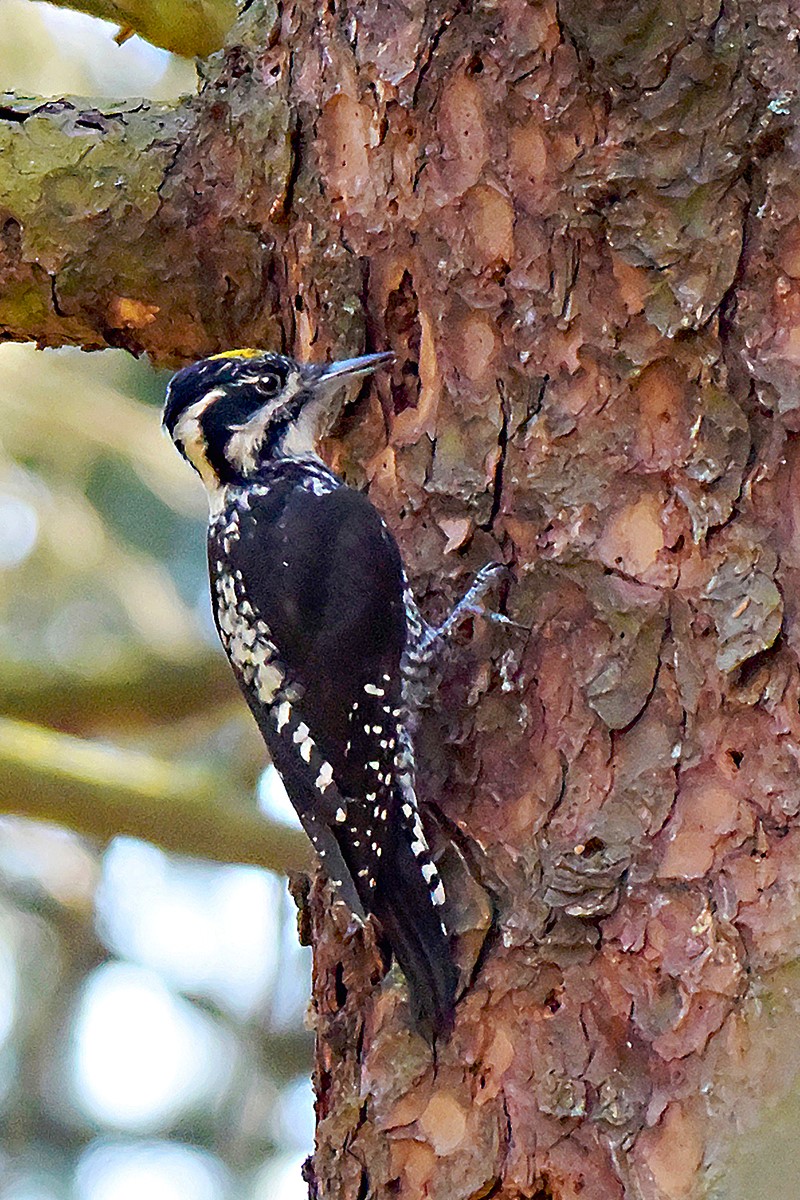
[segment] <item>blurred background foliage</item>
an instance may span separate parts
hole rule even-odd
[[[121,352],[38,351],[28,346],[0,346],[0,873],[0,1200],[291,1200],[306,1195],[298,1167],[311,1145],[310,1037],[303,1025],[309,989],[308,952],[299,946],[284,878],[254,864],[298,857],[294,820],[216,643],[208,604],[204,554],[205,499],[195,479],[160,433],[158,414],[167,377]],[[135,38],[116,46],[114,25],[27,0],[0,0],[0,86],[25,94],[146,95],[162,100],[194,89],[194,67]],[[152,831],[155,842],[108,835],[117,829]]]

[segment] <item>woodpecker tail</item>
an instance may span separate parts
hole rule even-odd
[[[431,886],[420,868],[428,862],[426,846],[424,859],[414,851],[402,827],[392,842],[391,853],[382,867],[370,905],[408,982],[417,1021],[429,1027],[434,1036],[447,1035],[452,1029],[458,974],[440,918],[440,908],[433,902]],[[444,895],[432,865],[429,872],[437,881],[438,894]]]

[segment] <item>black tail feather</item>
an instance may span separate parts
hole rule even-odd
[[[429,887],[422,875],[420,861],[412,852],[407,838],[401,833],[394,841],[392,856],[383,864],[371,907],[408,982],[417,1021],[429,1026],[433,1035],[446,1035],[452,1029],[458,976],[448,941],[440,922],[440,910],[433,904]]]

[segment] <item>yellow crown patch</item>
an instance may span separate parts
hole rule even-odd
[[[216,360],[232,358],[240,358],[247,359],[261,357],[264,352],[262,350],[251,348],[243,348],[241,349],[231,350],[209,356],[209,360]]]

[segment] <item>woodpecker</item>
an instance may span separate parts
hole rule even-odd
[[[360,919],[373,914],[409,983],[417,1015],[436,1033],[447,1033],[453,1021],[457,974],[442,919],[443,885],[429,850],[414,790],[413,720],[420,675],[437,639],[475,608],[500,568],[489,565],[440,629],[426,624],[416,606],[393,535],[366,495],[346,485],[316,454],[316,444],[331,418],[333,396],[341,387],[393,361],[390,353],[372,354],[324,365],[302,364],[284,355],[247,349],[215,355],[181,369],[169,382],[163,421],[178,450],[199,474],[209,497],[208,561],[214,618],[223,647],[290,798],[325,870],[343,899]]]

